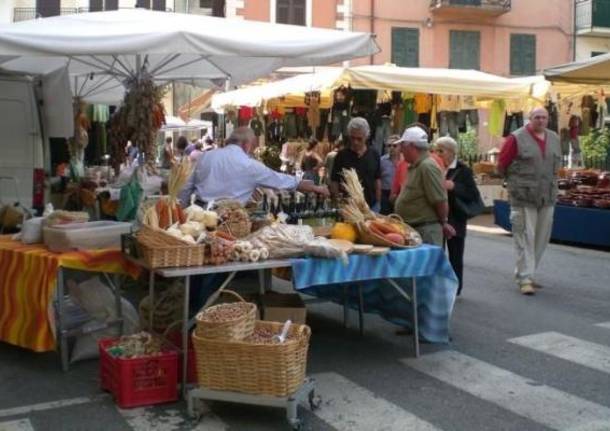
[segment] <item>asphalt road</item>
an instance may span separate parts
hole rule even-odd
[[[352,329],[342,328],[342,308],[331,304],[310,305],[308,319],[313,331],[308,372],[316,377],[323,406],[314,412],[300,408],[305,430],[393,431],[414,430],[474,431],[483,430],[539,431],[546,430],[610,431],[610,253],[551,244],[546,254],[537,281],[544,286],[534,298],[521,296],[512,281],[512,241],[509,237],[471,233],[467,241],[465,284],[463,295],[456,303],[452,320],[452,343],[448,345],[422,345],[422,356],[414,361],[410,338],[395,335],[395,326],[367,314],[365,336],[360,338],[353,322]],[[61,373],[56,354],[37,354],[0,344],[0,431],[92,430],[210,430],[289,430],[281,410],[213,402],[210,414],[195,422],[186,417],[184,403],[122,411],[118,410],[110,398],[98,389],[97,361],[79,362],[67,373]]]

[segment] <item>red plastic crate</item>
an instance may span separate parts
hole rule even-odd
[[[197,383],[197,373],[196,360],[195,353],[190,334],[189,333],[188,342],[188,354],[187,377],[187,383]],[[173,344],[180,349],[182,349],[182,335],[180,331],[173,331],[166,335],[167,340]],[[178,379],[182,379],[182,360],[179,360],[178,369]]]
[[[112,393],[119,408],[130,408],[176,401],[178,397],[177,385],[178,373],[178,352],[168,350],[160,355],[133,359],[115,358],[107,352],[106,348],[113,343],[116,339],[104,339],[99,342],[100,358],[100,372],[101,388]]]

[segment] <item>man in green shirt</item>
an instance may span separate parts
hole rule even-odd
[[[395,212],[401,216],[404,220],[419,232],[424,243],[443,247],[443,237],[452,238],[456,233],[448,221],[448,201],[443,174],[436,163],[429,155],[429,146],[427,133],[421,127],[411,127],[406,129],[399,141],[404,159],[410,164],[406,183],[398,197],[395,204]]]

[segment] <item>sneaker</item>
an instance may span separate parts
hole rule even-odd
[[[524,283],[519,286],[520,290],[520,292],[524,295],[534,295],[535,293],[534,287],[533,287],[532,283]]]

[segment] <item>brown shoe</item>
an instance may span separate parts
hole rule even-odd
[[[519,286],[520,290],[520,292],[524,295],[534,295],[535,293],[534,287],[533,287],[532,283],[531,283],[527,282],[529,283],[524,283]]]

